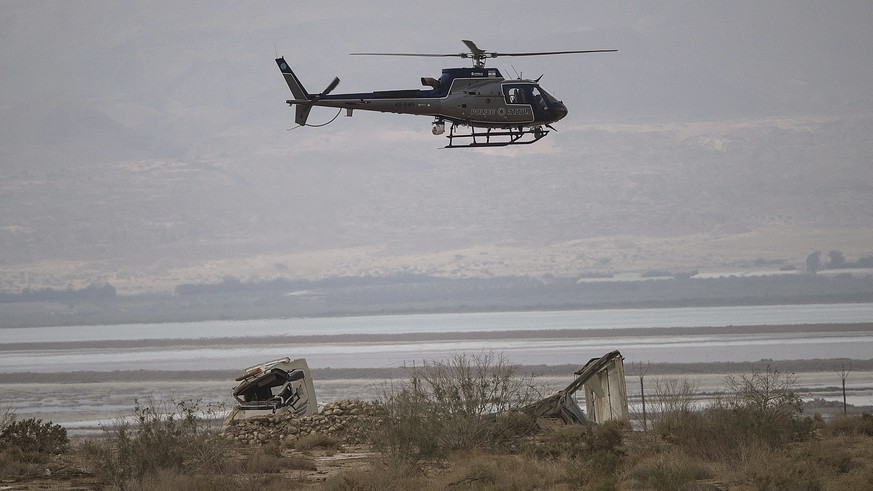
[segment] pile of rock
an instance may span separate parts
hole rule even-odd
[[[274,443],[293,445],[298,439],[313,434],[327,435],[347,444],[355,444],[364,443],[367,439],[369,432],[381,425],[384,418],[382,409],[376,404],[357,400],[342,400],[328,403],[318,415],[301,418],[294,417],[292,413],[288,412],[243,420],[233,421],[225,430],[225,434],[242,444],[255,445]]]

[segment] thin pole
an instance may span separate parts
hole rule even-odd
[[[843,405],[844,415],[848,414],[847,413],[846,389],[845,386],[845,378],[843,378],[842,381],[842,385]]]
[[[640,377],[641,397],[642,405],[643,427],[644,431],[647,431],[647,421],[646,406],[643,379],[644,377],[641,373]]]

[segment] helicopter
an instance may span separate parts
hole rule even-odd
[[[485,59],[512,56],[530,56],[614,52],[618,50],[611,49],[499,53],[482,50],[472,41],[462,40],[470,52],[447,54],[419,53],[351,53],[351,55],[386,56],[458,57],[472,59],[473,66],[469,68],[445,68],[439,78],[421,77],[421,84],[428,89],[391,90],[362,93],[331,94],[341,80],[337,77],[320,93],[308,93],[284,58],[280,57],[275,60],[294,98],[286,101],[291,107],[296,106],[295,121],[298,126],[324,126],[337,118],[320,125],[308,125],[307,120],[313,106],[338,108],[337,117],[344,108],[350,118],[355,110],[386,112],[434,117],[431,130],[434,135],[443,135],[449,123],[448,148],[493,147],[536,143],[554,129],[551,125],[566,116],[568,111],[564,104],[544,89],[539,83],[541,76],[534,80],[522,79],[505,79],[497,68],[485,68]]]

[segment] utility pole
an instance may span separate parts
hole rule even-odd
[[[847,409],[846,386],[846,379],[848,375],[851,371],[851,366],[847,367],[845,365],[835,372],[841,377],[842,385],[843,409],[844,415],[848,414],[847,413]]]
[[[644,378],[650,366],[647,364],[645,369],[640,361],[638,369],[639,370],[640,388],[641,393],[642,413],[642,420],[643,428],[644,432],[647,431],[647,420],[646,405],[644,389]]]

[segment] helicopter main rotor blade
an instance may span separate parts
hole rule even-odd
[[[484,66],[486,59],[501,56],[533,56],[567,54],[580,54],[591,53],[612,52],[619,51],[614,49],[588,50],[573,50],[551,51],[529,52],[512,52],[504,53],[485,51],[478,47],[473,41],[467,40],[461,40],[470,51],[466,53],[449,54],[425,53],[391,53],[379,52],[351,53],[351,55],[386,56],[432,57],[452,57],[469,58],[473,59],[475,67],[480,68]]]
[[[534,56],[547,55],[570,54],[598,53],[603,52],[616,52],[619,50],[613,49],[606,49],[602,50],[573,50],[559,51],[537,52],[525,52],[509,53],[487,52],[487,55],[493,58],[500,56]]]
[[[426,53],[386,53],[368,52],[366,53],[350,53],[350,55],[380,56],[401,56],[424,57],[458,57],[465,58],[471,56],[467,53],[442,54]]]

